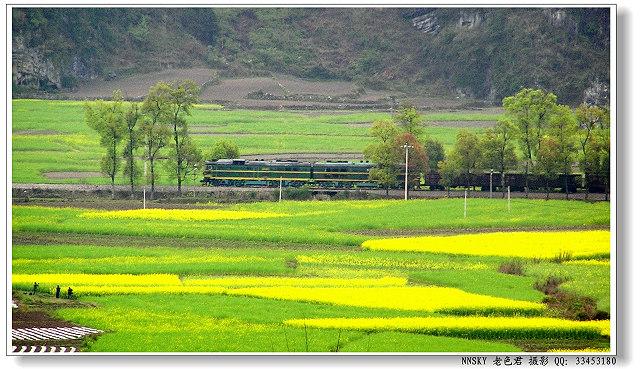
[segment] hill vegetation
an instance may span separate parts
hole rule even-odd
[[[556,93],[559,103],[575,105],[591,100],[598,105],[608,104],[610,15],[608,8],[531,9],[527,8],[421,8],[72,8],[12,8],[13,68],[14,97],[44,90],[71,89],[93,79],[117,79],[169,68],[210,68],[216,78],[256,76],[269,76],[276,72],[307,79],[352,81],[363,88],[396,90],[406,93],[445,96],[467,96],[498,102],[525,87],[544,89]]]

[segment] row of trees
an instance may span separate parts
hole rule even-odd
[[[416,185],[421,173],[437,170],[442,177],[441,184],[449,188],[459,176],[464,176],[468,188],[470,175],[476,171],[492,170],[501,176],[501,187],[505,188],[504,175],[507,171],[521,169],[525,175],[525,189],[528,193],[529,174],[533,173],[541,175],[549,181],[559,174],[571,174],[577,169],[584,173],[587,182],[599,176],[608,182],[610,168],[609,107],[586,106],[582,105],[573,111],[567,106],[557,104],[556,95],[541,90],[523,89],[517,94],[503,99],[505,117],[497,121],[496,126],[480,134],[464,129],[458,131],[455,144],[446,157],[441,143],[428,137],[420,116],[411,103],[404,103],[392,120],[376,121],[370,131],[375,141],[364,149],[365,158],[379,164],[369,175],[387,189],[397,183],[399,168],[404,167],[405,157],[404,145],[409,145],[408,166],[410,185]],[[566,191],[570,187],[565,183]]]
[[[169,84],[161,82],[150,88],[149,93],[145,100],[140,104],[134,102],[125,104],[120,91],[114,91],[112,101],[97,100],[92,102],[85,102],[85,122],[100,135],[100,143],[106,150],[101,162],[101,172],[111,179],[112,197],[115,197],[115,179],[119,174],[121,169],[130,186],[132,199],[136,181],[141,175],[139,153],[143,152],[142,159],[149,164],[149,172],[145,181],[151,184],[150,199],[154,198],[156,180],[159,178],[158,163],[160,159],[171,178],[176,180],[178,192],[182,193],[182,184],[188,175],[192,174],[203,158],[201,150],[195,145],[191,139],[186,118],[191,115],[191,108],[198,103],[200,89],[192,80],[180,83],[174,82]],[[238,148],[232,143],[223,141],[216,144],[209,155],[218,158],[239,156]]]

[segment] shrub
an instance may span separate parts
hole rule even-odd
[[[509,262],[501,264],[499,268],[499,272],[501,273],[515,275],[520,275],[520,276],[524,275],[523,268],[524,263],[520,260],[516,259]]]
[[[289,200],[307,200],[311,199],[312,194],[308,187],[304,186],[299,188],[292,188],[288,187],[283,189],[283,198]]]
[[[539,281],[535,281],[534,288],[542,292],[546,295],[553,295],[558,293],[558,286],[565,281],[558,277],[554,276],[550,276],[543,282]]]

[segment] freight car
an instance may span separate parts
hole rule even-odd
[[[376,165],[368,162],[329,161],[323,162],[300,162],[296,160],[269,160],[222,159],[205,162],[204,177],[201,181],[203,185],[217,186],[264,187],[298,187],[305,185],[320,188],[354,188],[371,189],[381,187],[374,181],[370,180],[369,172]],[[543,190],[548,187],[553,191],[558,190],[564,193],[568,185],[568,192],[574,193],[579,189],[586,189],[590,192],[604,192],[608,178],[592,176],[589,181],[584,181],[582,174],[559,175],[551,179],[547,179],[539,175],[529,174],[528,185],[530,191]],[[452,183],[452,187],[478,187],[487,192],[492,185],[494,191],[502,190],[502,174],[486,172],[459,175]],[[510,186],[512,191],[525,191],[525,174],[511,172],[504,175],[504,186]],[[421,187],[436,190],[445,189],[440,182],[441,176],[436,172],[424,173],[420,182]],[[400,189],[404,187],[404,174],[399,174],[394,188]]]
[[[548,187],[552,189],[561,189],[561,192],[565,192],[567,185],[570,193],[575,193],[578,188],[582,188],[582,174],[573,174],[567,175],[561,174],[551,179],[547,179],[542,176],[534,174],[529,174],[528,183],[529,190],[542,190]],[[490,187],[493,187],[493,191],[502,190],[502,175],[498,173],[483,172],[485,173],[480,173],[462,174],[456,177],[453,182],[451,187],[466,187],[467,183],[471,187],[479,187],[484,191],[489,191]],[[504,187],[509,186],[512,191],[524,191],[526,184],[525,175],[522,173],[505,173],[504,178]],[[423,185],[429,187],[429,189],[444,189],[440,183],[441,177],[439,173],[435,172],[424,174],[424,180]]]

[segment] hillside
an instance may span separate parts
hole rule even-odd
[[[206,71],[200,83],[205,86],[221,86],[231,79],[245,78],[253,81],[245,96],[255,101],[274,101],[273,94],[287,96],[288,101],[321,100],[337,94],[331,91],[305,92],[301,96],[273,81],[286,77],[313,83],[329,82],[327,86],[336,87],[345,102],[364,100],[389,105],[396,98],[419,96],[480,99],[495,103],[525,87],[544,88],[558,95],[560,103],[576,105],[586,100],[602,105],[608,103],[609,75],[609,8],[530,9],[486,8],[398,8],[213,8],[12,8],[13,96],[27,97],[44,92],[82,98],[82,92],[103,85],[106,90],[97,95],[108,96],[111,92],[109,82],[138,80],[141,85],[147,76],[178,70]],[[385,91],[374,98],[365,97],[373,91]],[[265,87],[252,88],[262,77]]]

